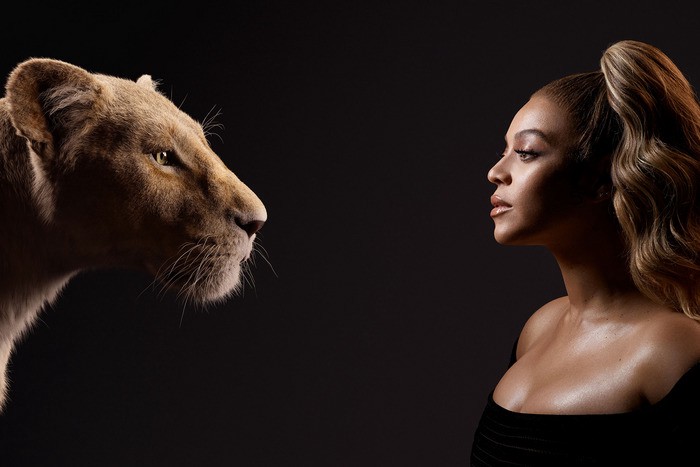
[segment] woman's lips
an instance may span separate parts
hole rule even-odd
[[[491,210],[490,217],[494,217],[504,213],[512,209],[512,206],[504,201],[497,195],[493,195],[491,198],[491,204],[493,205],[493,209]]]

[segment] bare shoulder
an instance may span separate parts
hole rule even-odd
[[[569,298],[565,296],[553,300],[545,304],[532,314],[523,327],[519,337],[516,355],[519,359],[534,343],[550,333],[559,321],[563,313],[569,305]]]
[[[644,398],[653,404],[663,398],[686,372],[700,361],[700,321],[690,318],[681,312],[666,311],[654,313],[640,329],[639,334],[639,367],[640,385],[643,389]]]

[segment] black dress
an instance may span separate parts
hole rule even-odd
[[[626,413],[579,415],[532,414],[512,412],[496,404],[493,399],[493,390],[488,396],[485,409],[475,432],[471,455],[471,466],[573,466],[594,465],[625,466],[700,466],[700,363],[685,373],[665,397],[655,404]]]

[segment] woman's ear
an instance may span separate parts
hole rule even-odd
[[[610,199],[612,190],[612,183],[608,174],[601,172],[590,167],[587,167],[579,172],[576,176],[574,188],[574,198],[577,203],[585,202],[589,202],[597,203],[606,199]]]
[[[599,157],[595,157],[585,162],[580,166],[577,179],[578,189],[581,194],[583,199],[596,203],[611,199],[613,187],[611,172],[611,160],[609,155]]]

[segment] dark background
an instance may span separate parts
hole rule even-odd
[[[270,265],[259,255],[245,294],[206,311],[184,308],[171,296],[160,297],[147,288],[150,280],[136,271],[103,271],[80,274],[17,347],[10,366],[10,402],[0,421],[0,466],[467,466],[473,432],[488,394],[504,370],[514,338],[532,310],[564,292],[556,265],[544,249],[500,247],[492,238],[487,170],[495,160],[511,117],[537,87],[563,74],[596,69],[601,52],[613,41],[630,38],[650,42],[669,54],[694,84],[700,83],[700,21],[685,4],[666,2],[351,2],[249,2],[217,6],[204,3],[115,3],[113,8],[71,2],[26,6],[2,18],[0,68],[5,75],[22,59],[40,56],[58,58],[93,71],[134,79],[147,72],[162,82],[161,89],[200,122],[213,109],[222,111],[213,147],[232,170],[257,193],[267,206],[270,219],[258,237]]]

